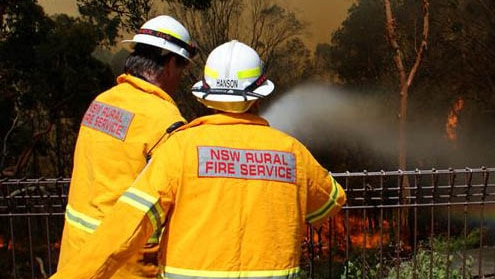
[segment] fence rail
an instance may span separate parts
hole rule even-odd
[[[345,188],[348,195],[348,202],[339,215],[331,219],[319,228],[308,227],[306,236],[302,236],[302,278],[311,278],[495,278],[495,168],[459,169],[331,173]],[[70,178],[47,178],[29,179],[0,179],[0,278],[46,278],[55,271],[58,255],[68,188]]]

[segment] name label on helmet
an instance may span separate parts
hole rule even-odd
[[[134,116],[132,112],[127,111],[117,107],[111,106],[107,104],[96,101],[93,101],[87,110],[82,121],[82,125],[86,126],[114,137],[123,141],[126,137],[129,127]]]
[[[217,79],[216,82],[216,87],[219,88],[238,88],[238,80],[228,79]]]
[[[198,177],[221,177],[266,180],[295,183],[296,177],[295,155],[289,152],[266,150],[236,149],[231,148],[204,146],[198,147]]]

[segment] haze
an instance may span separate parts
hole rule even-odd
[[[300,19],[309,24],[307,31],[307,45],[312,50],[317,43],[329,43],[332,32],[337,29],[345,18],[348,10],[354,1],[352,0],[308,0],[304,1],[292,0],[276,0],[280,5],[285,6],[298,14]],[[76,0],[37,0],[43,6],[47,14],[51,14],[62,13],[74,16],[78,14]]]

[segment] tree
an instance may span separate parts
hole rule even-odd
[[[494,135],[491,129],[484,129],[495,117],[493,92],[494,88],[495,68],[493,64],[494,52],[490,46],[494,44],[494,36],[495,26],[493,17],[494,1],[469,1],[461,0],[436,3],[430,7],[431,13],[436,15],[432,18],[430,32],[430,46],[422,67],[423,71],[419,72],[415,82],[417,98],[412,99],[411,109],[418,111],[416,115],[422,115],[430,119],[438,118],[436,130],[443,131],[443,144],[448,143],[444,148],[447,154],[434,162],[450,167],[473,165],[488,165],[495,154],[495,149],[489,141]],[[456,135],[456,139],[449,139],[445,134],[448,116],[459,99],[463,101],[463,105],[453,131]]]
[[[393,58],[397,71],[399,79],[400,110],[399,117],[399,156],[398,165],[400,170],[407,170],[406,158],[407,152],[407,135],[406,137],[407,125],[408,93],[423,58],[424,53],[426,49],[429,32],[429,0],[422,0],[422,30],[421,37],[418,44],[413,47],[416,51],[413,64],[409,70],[405,67],[405,59],[401,45],[396,32],[396,22],[394,18],[390,0],[384,0],[384,8],[386,20],[385,29],[387,38],[393,54]],[[401,198],[405,204],[408,202],[410,194],[408,176],[404,176],[402,183],[398,186],[401,188]],[[402,209],[399,221],[403,232],[407,232],[409,221],[408,219],[409,213],[408,209]]]
[[[407,168],[413,167],[424,168],[429,166],[437,168],[446,167],[464,167],[474,163],[487,166],[492,163],[495,152],[492,140],[495,133],[492,129],[487,129],[495,119],[493,90],[495,71],[493,63],[493,48],[495,29],[494,18],[495,2],[483,0],[476,1],[464,0],[430,2],[422,1],[421,5],[416,1],[389,1],[390,6],[383,5],[379,7],[377,1],[361,0],[352,8],[348,18],[332,38],[328,60],[345,87],[355,89],[363,89],[361,95],[369,94],[366,90],[371,88],[381,93],[384,102],[390,107],[402,97],[406,97],[407,110],[400,113],[401,117],[408,122],[404,129],[407,133],[407,152],[402,159],[407,158]],[[445,134],[446,121],[453,109],[457,109],[457,121],[455,129],[457,139],[448,139]],[[385,38],[384,28],[385,16],[384,9],[390,9],[389,26],[393,29]],[[388,42],[394,43],[394,39],[396,44],[390,52]],[[395,94],[402,89],[406,94]],[[397,80],[402,81],[401,86],[397,86]],[[432,16],[426,23],[429,12]],[[426,39],[428,39],[428,48],[426,52]]]
[[[414,47],[417,51],[412,66],[410,70],[406,69],[403,52],[395,30],[397,22],[395,21],[390,0],[384,0],[384,7],[386,19],[386,24],[385,26],[388,42],[392,49],[394,61],[398,72],[399,80],[400,109],[399,118],[399,159],[398,163],[399,169],[403,170],[407,169],[406,160],[407,149],[406,140],[407,109],[408,105],[408,95],[409,89],[414,79],[423,58],[424,53],[426,49],[429,32],[429,0],[422,0],[422,9],[423,13],[422,24],[422,34],[418,45]],[[404,187],[405,189],[409,186],[406,179]],[[409,194],[407,190],[402,192],[407,196]]]
[[[1,130],[2,148],[2,158],[0,167],[3,175],[12,176],[26,175],[35,176],[45,175],[54,176],[70,176],[73,145],[79,122],[87,106],[94,96],[113,82],[113,76],[107,67],[92,57],[92,53],[97,45],[96,27],[86,22],[63,15],[50,19],[34,1],[22,0],[4,10],[4,38],[0,43],[0,61],[2,68],[0,83],[3,105],[10,108],[5,116],[5,129]]]
[[[385,20],[383,10],[383,6],[377,1],[360,0],[350,8],[348,16],[339,28],[332,36],[329,48],[327,54],[319,52],[329,57],[325,60],[330,61],[328,66],[330,70],[335,72],[336,78],[340,83],[344,84],[348,87],[358,91],[367,92],[379,91],[383,89],[387,89],[393,85],[391,76],[393,72],[388,59],[390,55],[384,41],[383,24]]]
[[[337,79],[348,88],[370,94],[378,91],[382,96],[382,102],[388,106],[394,106],[395,98],[390,96],[396,91],[395,86],[399,88],[399,96],[400,108],[396,114],[389,113],[390,118],[399,116],[398,137],[398,146],[399,158],[397,166],[401,169],[407,169],[406,162],[406,128],[408,92],[422,60],[426,46],[426,41],[429,31],[429,23],[428,2],[423,2],[423,13],[417,13],[417,5],[411,1],[401,1],[394,6],[396,17],[392,14],[392,6],[390,0],[384,0],[382,5],[376,1],[361,0],[349,10],[349,16],[340,28],[333,35],[329,53],[333,69],[337,74]],[[397,77],[399,81],[399,86],[397,86]],[[390,46],[393,51],[388,51]]]
[[[21,109],[24,104],[29,104],[29,98],[27,98],[31,89],[30,77],[35,73],[31,66],[31,61],[34,60],[35,54],[33,46],[39,44],[43,36],[41,30],[48,30],[51,22],[45,17],[42,9],[32,1],[16,1],[16,3],[6,3],[6,5],[1,7],[2,15],[2,34],[0,44],[0,62],[1,74],[0,85],[2,97],[5,106],[10,108],[5,116],[5,129],[1,129],[2,135],[2,158],[0,167],[3,168],[7,164],[12,164],[12,156],[19,155],[21,146],[25,145],[26,138],[22,136],[25,130],[18,129],[29,115]],[[19,156],[19,160],[14,164],[18,166],[24,162],[23,156]],[[17,141],[11,140],[18,134],[22,134]]]

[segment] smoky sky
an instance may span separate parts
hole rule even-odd
[[[311,50],[315,47],[317,43],[329,43],[331,35],[340,25],[347,15],[347,11],[355,1],[351,0],[307,0],[303,1],[297,0],[276,0],[274,1],[296,13],[297,17],[308,24],[307,30],[303,35],[307,45]],[[74,16],[78,14],[76,0],[38,0],[39,4],[44,7],[46,13],[50,14],[63,13]]]

